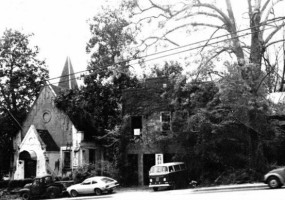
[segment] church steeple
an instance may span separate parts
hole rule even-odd
[[[71,62],[69,57],[67,57],[62,73],[60,79],[58,86],[67,89],[78,89],[78,87],[74,72]]]

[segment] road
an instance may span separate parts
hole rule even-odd
[[[285,200],[285,188],[277,189],[271,189],[264,187],[265,188],[253,189],[248,189],[228,190],[230,189],[225,190],[205,191],[199,191],[195,189],[168,190],[166,190],[155,192],[151,190],[125,191],[118,191],[110,195],[94,196],[88,196],[72,198],[63,198],[59,200],[98,200],[158,200],[267,200],[271,199],[278,200]]]

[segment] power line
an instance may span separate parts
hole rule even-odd
[[[138,57],[139,58],[130,59],[114,63],[113,65],[123,64],[124,63],[132,61],[138,60],[149,57],[165,53],[171,51],[178,50],[176,49],[181,49],[186,47],[191,46],[204,42],[209,42],[209,41],[218,39],[223,37],[230,36],[229,32],[228,34],[226,34],[209,39],[207,39],[192,43],[174,48],[162,51],[147,55]],[[236,33],[236,34],[241,32],[249,30],[253,28],[259,27],[264,25],[268,25],[285,19],[285,17],[281,17],[269,20],[267,20],[271,22],[267,22],[261,25],[257,25],[252,27],[240,30],[234,33]],[[46,80],[48,81],[72,75],[89,71],[93,70],[92,69],[90,70],[86,69],[88,70],[84,70],[76,72],[61,76],[48,79]],[[229,40],[236,38],[242,37],[253,33],[249,33],[247,34],[241,35],[233,38],[229,38]],[[223,42],[223,40],[222,40],[215,43],[211,43],[210,45],[212,44],[216,44],[220,42]],[[159,57],[149,60],[147,61],[149,61],[157,59],[161,57]],[[101,66],[103,67],[107,67],[112,65],[105,65],[107,66]],[[209,44],[205,45],[203,45],[203,47],[208,46],[209,46]],[[172,54],[175,55],[183,52],[178,52],[180,53],[176,53]],[[200,45],[200,47],[196,47],[198,48],[202,47]],[[264,29],[264,30],[268,30],[269,28],[268,29]],[[183,50],[186,51],[190,51],[188,50]],[[161,58],[165,57],[167,56],[162,56],[163,57]],[[258,32],[260,31],[256,31],[254,32]],[[275,27],[270,27],[273,28]],[[137,64],[139,63],[134,63]]]
[[[242,35],[231,38],[229,38],[222,40],[210,43],[209,43],[206,45],[195,47],[180,51],[170,54],[165,55],[158,57],[152,58],[144,61],[147,62],[159,59],[170,56],[175,55],[189,51],[201,48],[207,46],[220,43],[223,42],[237,38],[242,37],[249,35],[253,34],[252,33],[258,32],[260,31],[256,31],[254,32],[246,33]],[[51,83],[49,84],[55,84],[60,83],[67,82],[71,80],[76,80],[80,78],[71,78],[71,79],[63,81],[62,81]],[[73,73],[71,74],[83,73],[81,72],[91,71],[89,70],[84,70],[84,71]],[[266,29],[263,30],[268,30],[273,28],[275,27],[270,27]],[[138,62],[136,63],[130,65],[130,66],[135,65],[140,63]],[[66,75],[64,76],[67,76],[72,75],[70,74]],[[120,63],[116,63],[113,65],[118,64]],[[108,66],[110,66],[109,64]],[[64,77],[63,75],[62,77]]]

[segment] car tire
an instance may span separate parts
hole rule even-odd
[[[77,197],[78,196],[78,192],[75,190],[71,190],[70,195],[72,197]]]
[[[21,194],[21,198],[24,200],[29,200],[30,199],[30,195],[29,192],[24,192]]]
[[[177,189],[177,185],[178,184],[174,183],[173,184],[171,187],[172,190],[176,190]]]
[[[280,188],[281,186],[281,184],[279,178],[278,178],[274,176],[273,176],[269,178],[267,182],[269,187],[272,189]]]
[[[47,194],[48,198],[52,199],[55,198],[59,197],[60,191],[60,189],[56,187],[51,187],[47,189]]]
[[[158,191],[158,187],[153,187],[153,191]]]
[[[97,195],[97,196],[102,194],[102,192],[99,188],[95,188],[94,191],[95,195]]]

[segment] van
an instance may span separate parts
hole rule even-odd
[[[166,163],[152,166],[150,169],[149,174],[149,187],[156,191],[160,188],[169,188],[174,189],[178,187],[184,187],[188,185],[188,171],[185,164],[182,162],[173,162],[169,163]]]

